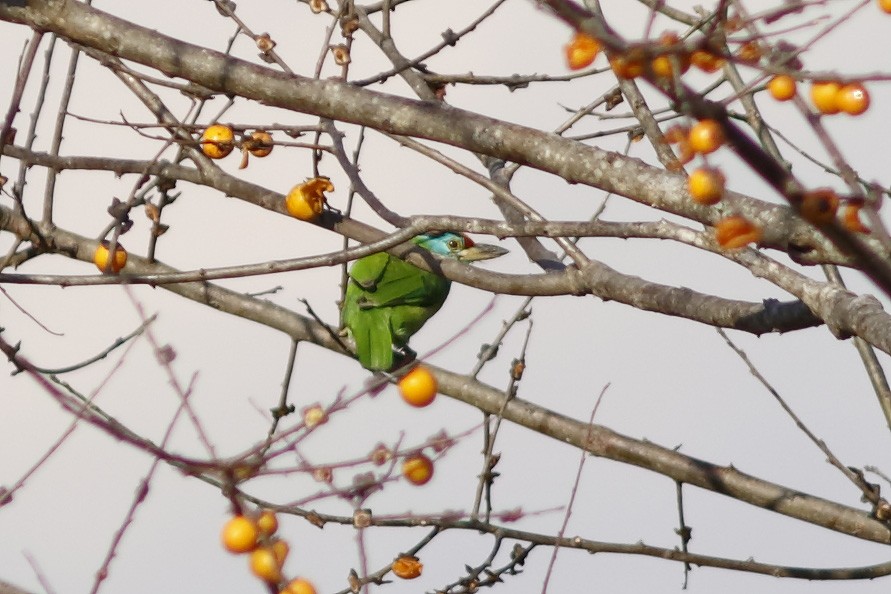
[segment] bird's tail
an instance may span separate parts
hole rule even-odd
[[[384,309],[373,309],[356,311],[356,318],[351,329],[356,347],[356,351],[360,364],[367,369],[375,371],[388,371],[392,368],[394,360],[393,343],[389,312]]]

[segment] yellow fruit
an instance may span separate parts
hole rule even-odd
[[[423,485],[430,481],[433,475],[434,469],[432,460],[421,453],[416,453],[404,459],[402,467],[402,474],[411,483],[418,486]]]
[[[316,590],[312,583],[303,578],[296,578],[287,584],[285,588],[280,591],[280,594],[316,594]]]
[[[260,532],[256,523],[252,520],[242,515],[239,515],[232,518],[225,524],[221,533],[221,539],[224,546],[227,550],[233,553],[244,553],[252,551],[257,547],[257,541]]]
[[[309,429],[313,428],[328,421],[328,417],[325,411],[320,404],[317,403],[303,409],[303,417],[304,425]]]
[[[405,579],[414,579],[420,576],[422,572],[423,565],[415,556],[403,555],[395,560],[391,565],[391,569],[396,576]]]
[[[276,539],[270,545],[276,560],[278,564],[279,568],[283,567],[288,555],[290,551],[290,547],[286,541],[280,539]]]
[[[254,156],[260,158],[268,156],[273,151],[273,140],[271,134],[263,130],[257,130],[252,132],[249,139],[245,141],[245,145],[248,151]]]
[[[438,387],[436,378],[431,373],[427,367],[419,364],[399,380],[398,385],[402,398],[409,404],[416,407],[425,407],[432,403],[436,396]]]
[[[262,511],[257,519],[256,524],[259,530],[260,534],[267,537],[273,535],[278,530],[278,521],[274,511],[266,509]]]
[[[707,119],[697,122],[690,130],[688,136],[688,141],[690,149],[694,152],[700,154],[708,154],[713,152],[719,148],[723,144],[725,139],[723,130],[718,122],[714,120]]]
[[[811,99],[812,103],[817,110],[823,114],[830,115],[838,113],[840,110],[838,103],[838,98],[841,87],[840,83],[833,81],[815,81],[811,86]]]
[[[128,258],[128,255],[125,249],[119,244],[115,246],[114,257],[110,259],[111,242],[103,239],[97,247],[93,256],[93,262],[101,272],[117,273],[125,267]]]
[[[786,75],[776,75],[767,83],[767,88],[772,97],[779,101],[787,101],[796,96],[796,81],[792,76]]]
[[[281,565],[274,550],[270,547],[262,547],[256,549],[251,553],[250,560],[250,568],[253,574],[263,580],[270,583],[276,583],[282,580]]]
[[[572,70],[576,70],[584,68],[590,65],[595,59],[600,50],[600,43],[595,39],[582,32],[576,32],[571,42],[565,47],[565,51],[568,67]]]
[[[870,107],[870,97],[865,87],[860,83],[854,83],[846,84],[840,88],[837,97],[837,102],[838,108],[843,112],[855,116],[863,113]]]
[[[719,202],[724,195],[725,177],[720,170],[713,168],[699,168],[692,172],[688,179],[688,190],[693,200],[699,204],[708,205],[713,205]]]
[[[200,144],[202,152],[211,159],[220,159],[225,157],[231,153],[234,147],[234,131],[228,126],[220,124],[215,124],[208,127],[202,135]]]
[[[324,210],[326,199],[324,192],[334,192],[334,186],[327,177],[316,177],[294,187],[285,198],[286,210],[294,217],[304,221],[312,221],[318,218]]]
[[[729,249],[735,249],[744,247],[750,243],[758,242],[762,236],[761,230],[755,225],[743,217],[739,216],[732,216],[719,221],[715,226],[715,238],[717,242],[722,248]]]
[[[661,78],[673,78],[675,74],[675,65],[679,66],[681,75],[689,69],[691,63],[691,59],[689,54],[685,52],[678,52],[673,54],[667,54],[659,55],[653,58],[650,64],[650,68],[655,76]],[[666,48],[680,44],[681,40],[677,33],[673,32],[666,32],[661,35],[659,41],[660,46]]]
[[[877,3],[879,7],[883,12],[891,14],[891,0],[878,0]]]

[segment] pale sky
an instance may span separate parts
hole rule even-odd
[[[858,493],[799,430],[712,328],[586,297],[536,299],[520,397],[575,418],[587,419],[599,392],[609,384],[595,420],[617,431],[863,510]],[[53,335],[0,296],[0,327],[36,365],[60,368],[93,356],[142,323],[135,304],[157,317],[152,336],[177,352],[172,368],[180,385],[193,384],[192,407],[220,457],[240,453],[264,439],[285,371],[290,340],[280,333],[181,299],[161,289],[106,287],[65,288],[4,285],[5,290]],[[38,574],[58,593],[87,591],[152,459],[88,426],[81,426],[0,512],[0,579],[40,593]],[[228,502],[216,489],[162,464],[113,561],[103,592],[265,591],[240,559],[221,550],[217,534],[228,516]],[[729,334],[816,435],[848,466],[873,465],[891,474],[890,435],[852,344],[817,328],[786,335]],[[378,515],[470,510],[481,462],[480,412],[441,395],[429,409],[408,409],[392,386],[374,400],[365,397],[302,443],[303,458],[318,465],[366,455],[378,442],[420,444],[439,431],[471,432],[437,464],[435,478],[424,488],[392,483],[366,503]],[[158,259],[181,269],[253,263],[339,250],[339,236],[201,188],[180,184],[182,195],[164,216],[171,229],[159,242]],[[686,523],[694,528],[691,552],[803,567],[862,566],[887,560],[888,548],[837,534],[691,487],[684,488]],[[597,540],[679,547],[675,485],[665,477],[602,459],[587,458],[566,534]],[[562,52],[570,30],[528,0],[509,0],[492,19],[454,47],[426,62],[436,72],[489,74],[566,73]],[[562,523],[581,454],[577,450],[519,427],[504,425],[495,449],[502,453],[493,500],[496,511],[522,508],[528,515],[516,527],[553,534]],[[499,216],[486,191],[380,136],[368,135],[360,166],[366,183],[397,212]],[[145,336],[91,367],[62,377],[130,428],[151,439],[160,440],[179,403]],[[664,241],[582,240],[586,253],[627,274],[741,300],[790,297],[721,258]],[[28,378],[0,375],[0,485],[13,485],[68,427],[72,420]],[[452,105],[550,131],[615,82],[605,75],[508,92],[500,87],[448,87],[447,99]],[[492,311],[429,361],[452,371],[469,372],[480,344],[490,342],[523,301],[455,285],[446,306],[411,342],[420,355],[452,339],[492,302]],[[651,558],[560,551],[548,591],[679,592],[683,582],[683,565]],[[321,593],[345,589],[348,570],[359,565],[353,528],[329,524],[321,531],[300,518],[280,516],[281,533],[292,544],[286,572],[311,578]],[[810,70],[862,73],[886,72],[891,18],[869,5],[804,55]],[[296,2],[239,2],[238,15],[252,28],[270,33],[280,54],[297,73],[312,74],[329,20]],[[143,4],[100,2],[97,7],[192,43],[223,49],[234,28],[207,2],[156,1],[148,11]],[[104,229],[111,197],[128,197],[136,176],[67,172],[60,176],[56,198],[57,224],[90,237]],[[871,83],[873,108],[863,119],[837,118],[827,126],[860,176],[887,184],[888,86]],[[289,398],[299,408],[359,391],[368,374],[355,363],[311,345],[300,346]],[[410,57],[438,43],[445,29],[461,30],[484,6],[471,0],[421,1],[400,5],[391,18],[396,43]],[[422,552],[424,575],[372,590],[396,594],[440,589],[487,556],[492,538],[457,531],[438,538]],[[305,298],[326,322],[336,324],[339,270],[324,269],[220,282],[245,293],[282,288],[268,299],[303,314]],[[70,111],[77,116],[114,121],[151,122],[151,115],[102,67],[83,57]],[[690,574],[688,589],[695,593],[886,592],[889,582],[809,583],[699,567]],[[512,190],[551,219],[586,218],[602,203],[602,192],[521,169]],[[150,159],[159,144],[122,127],[69,119],[62,154]],[[239,172],[237,155],[220,162],[226,171],[283,193],[312,173],[308,151],[279,149]],[[306,475],[292,474],[249,483],[249,492],[282,504],[325,491]],[[426,532],[376,529],[367,533],[368,566],[374,571],[420,540]],[[818,159],[826,158],[792,107],[758,98],[766,119]],[[0,105],[7,107],[27,29],[0,22],[3,63]],[[311,118],[238,100],[223,121],[293,125],[314,123]],[[508,577],[496,592],[539,593],[552,550],[538,547],[519,576]],[[510,361],[520,354],[528,321],[514,328],[479,380],[503,389]],[[727,151],[713,158],[727,172],[729,188],[766,200],[780,200]],[[641,35],[646,11],[626,0],[604,1],[604,10],[625,35]],[[354,79],[388,67],[371,43],[361,38],[352,49]],[[92,275],[92,265],[46,255],[18,271]],[[653,220],[661,214],[613,197],[603,215],[608,220]],[[170,447],[185,454],[206,455],[190,421],[179,420]],[[780,143],[799,176],[815,186],[839,183]],[[505,272],[539,274],[510,239],[511,255],[481,266]],[[144,253],[151,225],[136,211],[134,229],[121,240],[133,253]],[[36,214],[42,201],[44,172],[35,167],[29,174],[24,205]],[[15,122],[21,143],[34,105],[40,61]],[[55,58],[47,101],[56,106],[69,53],[63,48]],[[344,207],[348,183],[329,156],[321,167],[337,186],[330,203]],[[52,135],[54,107],[41,118],[36,147],[44,151]],[[350,503],[326,497],[313,506],[322,512],[350,515]],[[589,118],[573,131],[609,130],[622,124]],[[241,37],[232,53],[257,62],[256,51]],[[188,101],[168,91],[171,110],[185,118]],[[624,150],[624,134],[596,141],[603,149]],[[820,25],[782,34],[792,41],[808,40]],[[19,173],[13,159],[2,158],[0,173],[14,180]],[[854,291],[873,291],[860,275],[844,275]],[[655,162],[644,142],[632,146],[630,155]],[[366,207],[358,207],[354,216],[385,229]],[[472,156],[448,148],[448,153],[483,172]],[[856,2],[830,0],[830,11],[847,12]],[[389,93],[410,93],[398,79],[382,88]],[[218,97],[200,121],[205,122],[226,103]],[[354,471],[335,474],[337,485],[348,485]],[[745,2],[752,14],[774,3]],[[4,233],[0,247],[5,254],[12,240]],[[512,542],[494,564],[503,564]]]

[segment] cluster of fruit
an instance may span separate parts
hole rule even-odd
[[[676,33],[666,32],[655,43],[630,45],[622,54],[610,53],[608,57],[611,69],[618,78],[629,79],[645,76],[652,82],[662,85],[687,71],[692,65],[707,73],[713,73],[722,67],[728,57],[739,63],[756,66],[766,53],[757,41],[746,41],[731,57],[707,50],[709,46],[691,51],[686,48]],[[726,179],[720,168],[709,166],[705,156],[717,150],[726,142],[721,123],[711,119],[703,119],[691,126],[672,126],[665,134],[665,141],[677,147],[677,168],[681,167],[698,156],[707,162],[690,173],[687,180],[688,193],[695,203],[708,206],[717,204],[724,198]],[[847,230],[858,233],[870,233],[869,229],[861,222],[859,213],[864,201],[855,198],[843,200],[831,189],[819,188],[788,199],[804,220],[818,226],[835,223],[840,207],[844,206],[838,221]],[[810,86],[810,100],[816,112],[822,115],[844,113],[854,116],[863,114],[870,107],[870,96],[862,81],[816,80]],[[732,215],[715,222],[715,240],[723,249],[737,249],[762,240],[762,232],[758,225],[739,215]],[[578,30],[564,50],[568,67],[573,70],[584,68],[592,64],[603,49],[598,40]],[[779,74],[770,78],[766,86],[768,93],[777,101],[790,101],[798,95],[796,78],[790,74]],[[880,10],[891,13],[891,0],[877,0]],[[731,31],[735,24],[728,20],[726,27]],[[793,62],[788,68],[797,67]]]
[[[403,376],[399,379],[398,384],[399,391],[404,401],[412,406],[421,408],[430,405],[434,400],[438,392],[438,382],[431,372],[425,365],[417,364]],[[432,479],[433,473],[433,461],[422,453],[418,452],[408,456],[403,460],[402,473],[406,480],[416,485],[424,485]]]
[[[225,524],[221,533],[222,544],[229,551],[235,554],[250,554],[249,563],[252,573],[265,582],[272,585],[281,585],[283,581],[282,569],[290,549],[287,542],[275,536],[278,528],[278,521],[275,514],[270,510],[263,510],[257,516],[236,515]],[[316,594],[316,590],[311,582],[303,578],[296,578],[286,583],[279,591],[279,594]]]
[[[243,156],[240,168],[247,167],[249,154],[261,158],[269,155],[274,145],[272,136],[264,130],[256,130],[237,143],[232,127],[221,124],[214,124],[205,129],[199,142],[202,152],[211,159],[221,159],[229,155],[238,143],[241,148]],[[324,192],[332,192],[335,188],[327,177],[315,177],[295,186],[287,195],[285,201],[286,210],[294,217],[304,221],[314,221],[320,216],[326,203]]]
[[[249,155],[259,158],[267,157],[272,151],[274,145],[272,135],[264,130],[256,130],[236,142],[235,133],[230,126],[222,124],[213,124],[205,129],[199,141],[201,151],[208,157],[212,159],[221,159],[229,155],[238,144],[242,151],[242,160],[240,168],[245,168],[248,164]]]

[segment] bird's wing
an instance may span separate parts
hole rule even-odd
[[[374,292],[379,281],[387,269],[391,256],[385,252],[381,252],[360,258],[349,268],[349,276],[360,288]]]
[[[356,278],[351,271],[351,278],[366,290],[363,295],[364,307],[381,308],[393,307],[401,305],[410,305],[424,307],[441,305],[448,293],[450,282],[432,273],[424,271],[399,259],[389,256],[382,268],[373,270],[364,267],[360,272],[380,272],[373,282],[368,282],[370,276],[363,276],[364,283]]]

